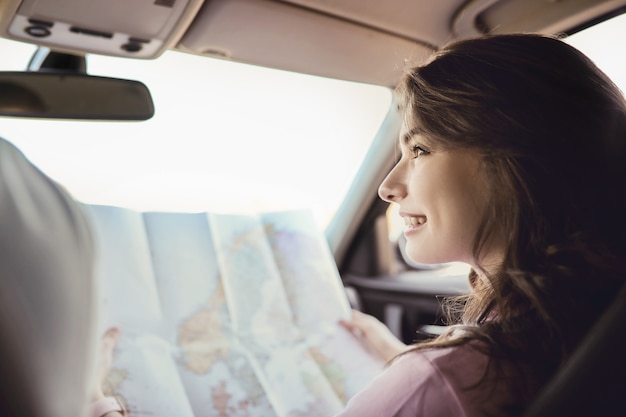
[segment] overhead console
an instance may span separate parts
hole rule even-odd
[[[138,58],[154,58],[175,45],[194,17],[204,0],[25,0],[14,1],[13,14],[0,16],[1,28],[4,37],[43,45],[56,50],[82,54],[91,53]]]

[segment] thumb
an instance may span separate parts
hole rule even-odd
[[[112,354],[113,350],[117,344],[121,335],[121,330],[116,327],[111,327],[105,331],[102,341],[102,347],[103,353]]]

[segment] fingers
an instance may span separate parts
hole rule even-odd
[[[350,320],[340,320],[339,323],[341,326],[352,332],[358,330],[363,331],[362,327],[364,326],[364,314],[357,310],[352,310],[352,312]]]
[[[121,334],[121,330],[116,327],[112,327],[107,329],[104,334],[102,340],[102,349],[103,353],[111,354],[116,345],[119,340]]]
[[[380,331],[377,330],[378,327],[386,327],[374,317],[354,309],[350,320],[342,320],[339,324],[360,339],[366,340],[368,344],[371,343],[370,339],[375,338]]]
[[[113,359],[113,352],[118,342],[121,335],[121,330],[116,327],[111,327],[105,331],[102,337],[100,348],[99,369],[96,378],[97,378],[95,387],[91,397],[93,401],[105,397],[105,392],[104,386],[106,378],[110,370]]]
[[[357,310],[353,310],[352,315],[350,321],[341,321],[340,324],[347,329],[352,331],[357,330],[362,332],[366,334],[371,332],[374,328],[382,324],[374,317]]]
[[[108,373],[112,362],[113,356],[113,352],[119,340],[121,334],[121,330],[117,327],[113,327],[106,330],[102,338],[101,347],[101,379],[104,379]]]
[[[386,325],[380,321],[375,317],[357,310],[353,310],[351,320],[340,320],[340,325],[353,333],[366,347],[375,352],[384,360],[389,360],[408,347],[393,335]]]

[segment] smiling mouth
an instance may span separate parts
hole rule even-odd
[[[405,225],[408,226],[415,226],[422,225],[427,222],[426,216],[413,216],[409,217],[404,217]]]

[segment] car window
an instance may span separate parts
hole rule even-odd
[[[143,210],[240,212],[250,210],[276,210],[306,206],[312,209],[321,227],[325,226],[337,209],[391,104],[391,92],[388,88],[292,73],[177,52],[169,51],[156,60],[136,60],[92,55],[88,57],[87,67],[90,74],[140,80],[150,88],[155,102],[155,117],[145,122],[116,122],[62,121],[2,118],[0,135],[15,144],[42,170],[66,187],[77,199],[89,203],[115,205]],[[0,70],[24,70],[36,48],[32,45],[8,40],[0,40],[0,53],[3,57]]]

